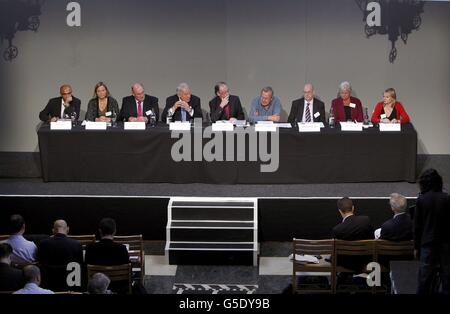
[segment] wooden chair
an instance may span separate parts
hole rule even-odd
[[[130,235],[128,236],[115,236],[114,239],[115,242],[123,244],[127,246],[131,264],[132,266],[132,271],[134,275],[132,278],[135,279],[135,278],[139,279],[142,284],[144,283],[145,269],[145,255],[143,243],[143,235]]]
[[[90,235],[69,235],[66,237],[79,241],[83,246],[84,249],[85,245],[92,243],[96,241],[96,238],[94,234]]]
[[[334,252],[334,239],[322,240],[315,240],[297,239],[293,238],[293,262],[292,285],[293,293],[334,293],[334,279],[332,263],[324,260],[331,257]],[[318,276],[324,276],[324,273],[331,275],[331,283],[326,289],[315,289],[309,288],[303,289],[299,289],[298,282],[298,273],[300,272],[317,273]],[[317,264],[298,261],[299,255],[307,255],[320,256],[319,263]]]
[[[0,242],[5,241],[11,236],[8,235],[0,235]]]
[[[332,258],[334,282],[334,293],[343,292],[359,292],[359,286],[353,284],[345,285],[346,288],[339,287],[338,282],[338,278],[339,274],[354,274],[367,273],[366,267],[369,262],[376,261],[375,250],[375,241],[373,240],[347,241],[341,240],[335,240],[335,250]],[[363,292],[370,292],[374,293],[375,289],[369,289],[364,286]]]
[[[87,264],[87,272],[89,280],[95,273],[102,273],[106,275],[111,281],[111,285],[114,283],[127,282],[127,293],[130,294],[132,293],[132,283],[131,264],[127,264],[112,266],[91,265]]]
[[[390,261],[407,260],[414,260],[414,241],[395,241],[379,240],[375,240],[375,261],[379,263],[381,267],[381,273],[382,279],[386,279],[384,282],[388,281],[386,274],[390,273]],[[377,289],[377,291],[382,292],[386,292],[391,291],[389,287]]]

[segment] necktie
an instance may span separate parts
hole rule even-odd
[[[181,108],[181,121],[184,122],[186,121],[186,112],[184,108]]]
[[[138,111],[137,113],[138,117],[142,117],[143,113],[142,115],[142,102],[140,101],[138,101]]]
[[[228,103],[223,109],[223,111],[227,120],[231,119],[230,118],[231,113],[230,112],[230,106]]]
[[[307,103],[306,105],[305,116],[305,122],[311,122],[311,114],[309,106],[311,104]]]

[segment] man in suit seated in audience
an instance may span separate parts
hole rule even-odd
[[[11,262],[14,264],[25,264],[34,263],[36,260],[37,247],[34,242],[26,240],[23,236],[25,232],[25,222],[24,218],[20,215],[12,215],[10,218],[9,225],[11,234],[9,238],[6,242],[11,245],[13,251],[11,257]]]
[[[99,233],[101,240],[98,242],[90,244],[86,246],[85,262],[89,265],[95,265],[110,266],[128,264],[130,263],[128,251],[124,244],[114,242],[114,236],[116,233],[116,222],[111,218],[104,218],[100,221],[99,228]],[[125,291],[125,285],[120,283],[118,284],[112,282],[111,289],[115,292],[120,292]]]
[[[342,199],[338,200],[337,205],[340,215],[343,221],[332,229],[332,238],[347,241],[353,241],[373,239],[373,229],[368,216],[358,216],[354,214],[355,208],[351,199],[347,197],[343,197]],[[338,256],[338,265],[346,268],[355,270],[355,272],[361,271],[364,266],[371,261],[365,256],[360,257],[358,256]]]
[[[50,290],[44,289],[40,287],[41,279],[40,269],[37,266],[33,265],[29,265],[25,267],[24,267],[23,271],[26,284],[23,288],[13,293],[16,294],[54,294],[54,292]]]
[[[0,243],[0,291],[15,291],[23,287],[24,283],[23,272],[20,270],[11,266],[11,259],[12,247],[7,243]]]
[[[375,238],[380,239],[392,241],[407,241],[413,239],[413,226],[412,221],[409,215],[406,211],[407,207],[407,201],[405,197],[397,193],[390,194],[390,205],[394,215],[391,219],[382,224],[381,228],[375,230]]]
[[[72,262],[83,263],[83,256],[82,245],[77,241],[67,237],[69,230],[67,223],[63,220],[55,220],[52,231],[54,235],[42,241],[39,245],[37,257],[42,269],[42,275],[43,279],[42,286],[55,290],[68,290],[66,279],[68,273],[66,269],[67,265]]]
[[[373,239],[373,228],[371,224],[368,216],[357,216],[354,214],[355,210],[352,200],[347,197],[345,197],[337,201],[338,209],[343,221],[332,229],[332,237],[336,239],[351,241]]]

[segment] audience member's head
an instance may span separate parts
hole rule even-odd
[[[390,196],[390,204],[392,211],[396,214],[404,213],[406,211],[407,207],[407,200],[403,195],[396,193],[392,193]]]
[[[116,231],[116,224],[113,218],[104,218],[100,221],[99,225],[99,229],[100,235],[102,238],[107,237],[112,237],[115,235]]]
[[[107,294],[111,293],[108,289],[109,283],[110,285],[110,280],[105,274],[101,273],[95,273],[90,280],[89,280],[87,289],[89,294]]]
[[[66,222],[67,221],[61,220],[57,220],[54,222],[53,229],[53,234],[62,234],[67,235],[69,231],[69,228]]]
[[[13,250],[10,244],[6,243],[0,243],[0,263],[8,264],[9,265],[11,264],[11,260],[10,257],[13,251]]]
[[[351,199],[347,197],[343,197],[337,201],[337,206],[340,213],[342,217],[345,217],[350,215],[353,214],[354,210],[354,208],[353,203]]]
[[[39,286],[41,282],[41,275],[40,270],[37,266],[33,265],[28,265],[23,268],[23,272],[24,278],[26,283],[34,283]]]
[[[22,235],[25,231],[25,221],[23,217],[21,215],[15,214],[10,217],[9,225],[11,234],[18,234]]]
[[[430,191],[438,192],[442,192],[443,183],[443,179],[435,169],[430,168],[430,169],[425,170],[422,174],[419,179],[420,192],[423,194]]]

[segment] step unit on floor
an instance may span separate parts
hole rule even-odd
[[[258,215],[256,198],[222,198],[200,197],[175,197],[170,199],[168,206],[168,218],[166,230],[166,246],[165,250],[170,264],[210,264],[257,265],[258,249]]]

